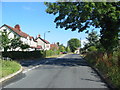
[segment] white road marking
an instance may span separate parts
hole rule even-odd
[[[22,72],[25,73],[36,68],[40,67],[42,65],[38,65],[38,66],[33,67]]]

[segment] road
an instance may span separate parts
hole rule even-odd
[[[40,61],[38,65],[40,66],[29,71],[23,72],[23,75],[19,76],[19,79],[14,80],[10,83],[4,86],[4,88],[107,88],[106,84],[103,82],[101,80],[97,74],[89,67],[85,60],[82,59],[79,55],[75,54],[71,54],[67,55],[62,58],[50,58],[43,60]]]

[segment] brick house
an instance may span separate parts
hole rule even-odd
[[[59,48],[59,46],[58,45],[54,43],[55,44],[50,44],[50,49],[53,50],[58,50]]]

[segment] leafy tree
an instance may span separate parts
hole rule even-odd
[[[4,32],[0,32],[0,47],[1,45],[0,49],[2,49],[3,48],[5,53],[6,52],[7,52],[8,49],[17,49],[15,48],[19,47],[23,50],[29,48],[30,46],[26,44],[22,44],[24,43],[19,39],[21,38],[13,38],[15,39],[9,38],[9,34],[12,32],[7,33],[5,30]]]
[[[21,47],[22,41],[21,42],[20,38],[15,38],[11,40],[11,45],[9,46],[13,49],[17,49],[15,48]]]
[[[71,52],[71,51],[68,45],[65,49],[66,49],[66,52]]]
[[[92,30],[92,32],[88,33],[88,36],[86,38],[88,42],[86,44],[85,42],[84,48],[85,50],[90,48],[91,46],[95,46],[94,47],[99,49],[101,46],[100,42],[99,41],[99,35],[97,35],[97,32]],[[90,49],[89,51],[91,51]]]
[[[68,41],[68,46],[69,46],[71,51],[74,52],[77,48],[81,46],[80,41],[80,40],[76,38],[73,38]]]
[[[97,48],[94,46],[90,46],[88,49],[88,51],[97,51]]]
[[[29,48],[30,46],[27,44],[21,44],[20,49],[21,47],[22,51]]]
[[[87,37],[86,38],[88,42],[89,46],[96,46],[99,42],[99,35],[97,35],[97,32],[93,31],[87,35],[89,36]]]
[[[1,44],[1,50],[3,48],[5,53],[6,51],[7,53],[7,51],[10,47],[11,39],[9,38],[8,37],[10,33],[4,32],[0,32],[1,36],[0,34]]]
[[[56,23],[56,27],[65,28],[65,30],[71,29],[73,31],[78,30],[78,32],[81,32],[85,30],[88,31],[89,27],[92,26],[96,28],[101,28],[101,37],[100,41],[102,45],[106,50],[108,52],[112,52],[113,48],[117,46],[118,44],[118,33],[120,30],[120,6],[119,4],[120,2],[59,2],[53,3],[45,2],[45,4],[47,7],[46,12],[50,14],[53,14],[57,16],[54,21]]]

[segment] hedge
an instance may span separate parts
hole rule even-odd
[[[2,52],[2,57],[8,57],[14,60],[17,59],[27,59],[40,58],[44,57],[43,52],[44,51],[7,51],[9,52],[4,53],[6,52]]]
[[[85,58],[88,62],[92,66],[96,68],[104,75],[106,80],[109,82],[111,82],[113,86],[119,89],[120,89],[120,50],[116,51],[115,52],[114,50],[113,55],[111,58],[108,58],[105,54],[103,57],[103,61],[102,59],[102,55],[100,58],[100,54],[104,52],[93,51],[95,52],[86,53],[88,54],[86,55]],[[98,61],[99,59],[99,63]]]
[[[46,52],[46,56],[48,56],[59,55],[60,53],[60,51],[59,50],[55,51],[49,50],[47,51]]]

